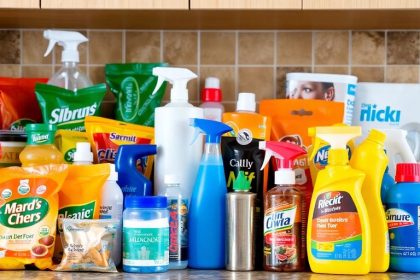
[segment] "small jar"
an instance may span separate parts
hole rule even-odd
[[[125,272],[140,273],[147,273],[164,272],[168,270],[169,264],[169,228],[167,204],[167,198],[162,196],[127,196],[125,200],[125,209],[123,215],[123,269]]]

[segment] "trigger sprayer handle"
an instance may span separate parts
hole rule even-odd
[[[51,39],[49,39],[49,44],[45,53],[44,52],[44,57],[48,56],[51,52],[55,46],[55,45],[57,42],[55,40]],[[45,32],[47,32],[46,30]]]

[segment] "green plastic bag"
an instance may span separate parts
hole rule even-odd
[[[120,121],[154,127],[154,112],[155,108],[160,106],[163,97],[165,93],[166,86],[166,82],[161,86],[157,92],[153,95],[152,94],[157,82],[157,77],[152,75],[152,71],[154,67],[162,67],[168,65],[165,63],[132,63],[128,64],[107,64],[105,68],[106,81],[111,91],[116,97],[115,119]]]
[[[89,115],[94,115],[96,116],[100,114],[100,106],[106,93],[106,84],[100,84],[85,88],[73,91],[47,84],[36,84],[35,89],[35,93],[40,106],[44,123],[55,124],[60,129],[80,131],[85,131],[84,122],[85,117]]]

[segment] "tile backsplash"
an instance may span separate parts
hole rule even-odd
[[[221,79],[224,102],[228,110],[233,109],[238,91],[256,92],[258,99],[284,97],[285,75],[289,72],[306,72],[352,74],[358,76],[359,81],[380,82],[397,82],[416,83],[420,82],[420,31],[388,31],[384,30],[366,31],[316,31],[262,30],[258,31],[234,30],[183,30],[178,31],[156,30],[79,30],[89,38],[89,43],[80,45],[80,68],[90,76],[94,83],[104,82],[104,64],[108,63],[165,61],[174,66],[186,67],[197,73],[201,79],[190,83],[190,100],[194,103],[199,102],[199,90],[204,84],[205,76],[215,76]],[[14,29],[12,30],[0,30],[0,75],[14,77],[50,77],[60,65],[61,50],[57,46],[51,56],[43,57],[48,43],[43,37],[41,29]],[[107,101],[113,101],[112,94],[107,94]]]

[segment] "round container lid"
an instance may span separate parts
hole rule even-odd
[[[162,208],[166,209],[167,207],[167,198],[163,196],[127,196],[125,199],[125,204],[126,208]]]
[[[27,124],[25,127],[25,131],[26,133],[33,132],[50,132],[54,131],[54,133],[57,129],[56,125],[50,124],[40,124],[36,123],[38,124]]]
[[[255,95],[254,93],[242,92],[243,93],[239,93],[238,98],[236,110],[239,111],[245,111],[256,112],[256,108]]]
[[[402,182],[420,182],[420,163],[398,163],[396,167],[396,173],[395,180],[397,183]]]
[[[73,161],[76,162],[93,162],[93,154],[91,151],[91,147],[89,142],[77,142],[76,145],[76,150],[74,154],[74,158]]]

